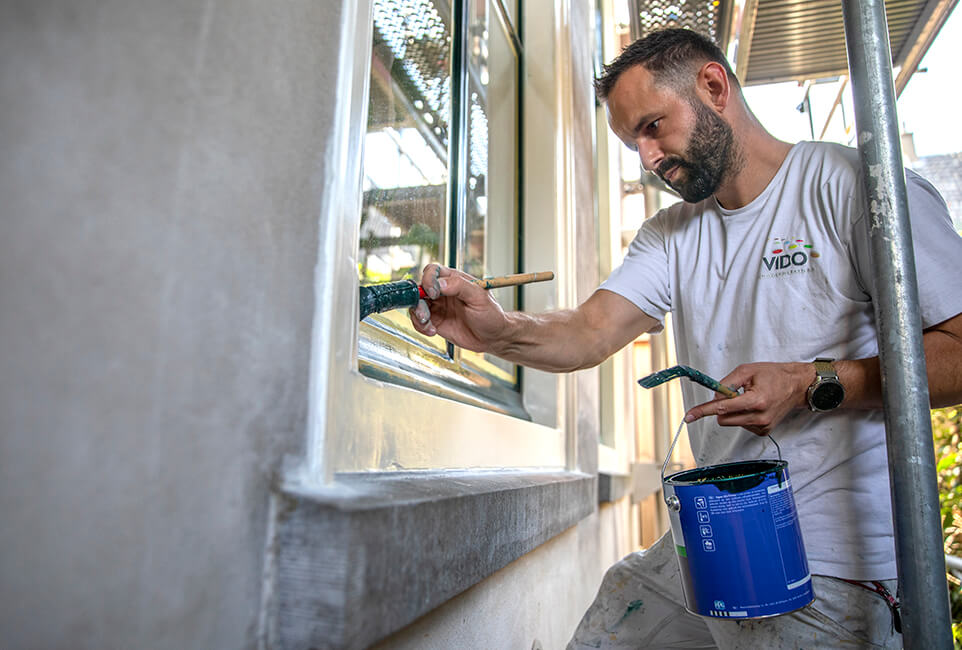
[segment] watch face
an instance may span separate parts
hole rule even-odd
[[[844,388],[838,383],[829,381],[819,384],[813,392],[811,399],[812,406],[819,411],[824,411],[831,410],[838,407],[841,403],[844,397]]]

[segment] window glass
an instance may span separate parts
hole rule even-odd
[[[468,110],[467,121],[467,178],[463,257],[460,267],[476,277],[503,275],[517,271],[518,267],[518,124],[518,54],[512,41],[510,27],[497,12],[497,5],[491,0],[470,0],[468,36],[467,77]],[[495,357],[462,351],[463,361],[508,381],[514,381],[516,367]],[[494,296],[505,309],[517,309],[518,288],[493,289]]]
[[[361,285],[418,277],[423,266],[433,260],[459,268],[477,277],[508,274],[519,271],[519,91],[520,43],[499,0],[466,0],[456,7],[446,0],[375,0],[368,119],[364,145],[363,204],[359,231],[358,272]],[[504,391],[514,392],[517,402],[518,376],[517,367],[494,357],[451,348],[441,339],[423,337],[412,328],[405,310],[369,316],[361,330],[361,371],[390,381],[423,387],[425,378],[405,380],[407,368],[384,375],[385,364],[396,368],[399,357],[417,373],[432,375],[430,385],[458,384],[497,400]],[[495,289],[495,296],[505,309],[518,309],[518,288]],[[456,61],[458,43],[463,43],[463,56]]]
[[[449,17],[445,18],[429,0],[377,0],[373,6],[374,25],[367,129],[364,145],[363,205],[360,221],[358,269],[361,284],[381,283],[416,276],[426,263],[444,258],[447,227],[448,154],[451,100],[450,54],[452,37]],[[410,325],[405,311],[380,314],[374,320],[405,333],[423,345],[441,349],[442,343],[421,337]]]

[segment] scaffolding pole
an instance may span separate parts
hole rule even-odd
[[[877,325],[896,548],[902,608],[904,648],[926,650],[953,647],[932,436],[928,386],[923,348],[917,282],[895,101],[888,32],[883,0],[843,0],[842,4],[862,172],[865,186],[872,253],[876,273],[875,313]]]

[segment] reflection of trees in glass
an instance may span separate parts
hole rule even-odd
[[[440,237],[430,226],[416,222],[407,231],[398,236],[377,236],[371,232],[360,240],[360,262],[359,267],[360,277],[363,282],[383,282],[401,279],[414,275],[418,270],[431,261],[437,260]],[[414,259],[414,263],[404,266],[398,266],[387,263],[382,268],[390,268],[390,274],[370,267],[371,257],[378,258],[387,257],[391,259],[406,258]],[[367,218],[368,210],[362,214],[362,227]]]
[[[457,266],[478,277],[517,271],[517,128],[520,40],[501,29],[489,30],[491,16],[504,23],[503,6],[490,0],[374,0],[368,116],[363,146],[364,179],[357,263],[359,278],[364,285],[418,276],[421,268],[432,261]],[[516,380],[514,367],[459,350],[456,363],[471,368],[487,378],[498,377],[512,385]],[[516,290],[507,290],[499,297],[509,309],[515,304]],[[411,334],[409,324],[402,318],[391,322],[391,328]],[[457,62],[452,59],[454,38],[465,45]],[[466,11],[467,33],[461,32],[460,10]],[[512,50],[512,37],[519,45]]]
[[[401,279],[410,273],[410,268],[419,269],[428,263],[439,259],[447,190],[446,185],[423,185],[423,186],[389,188],[373,188],[365,192],[359,236],[359,259],[361,280],[382,281]]]

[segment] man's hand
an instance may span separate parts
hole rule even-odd
[[[721,380],[721,384],[744,389],[743,394],[733,398],[721,397],[694,407],[686,413],[685,422],[691,422],[710,415],[716,415],[718,424],[724,426],[740,426],[760,436],[768,435],[792,409],[807,408],[806,391],[815,378],[814,364],[808,363],[752,363],[741,365]]]
[[[473,283],[474,278],[463,272],[429,263],[422,271],[421,285],[431,301],[420,300],[417,306],[408,313],[416,330],[428,336],[439,335],[458,346],[476,352],[487,352],[503,336],[507,321],[505,313],[490,292]]]

